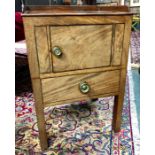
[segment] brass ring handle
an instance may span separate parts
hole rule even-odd
[[[61,57],[63,53],[62,52],[61,48],[57,46],[53,47],[53,51],[52,49],[54,55],[57,57]]]
[[[90,87],[88,83],[86,82],[81,82],[79,86],[80,88],[81,93],[84,93],[85,94],[89,92],[90,91]]]

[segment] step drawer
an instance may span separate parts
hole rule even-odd
[[[61,77],[44,79],[41,80],[42,84],[42,86],[43,100],[45,105],[62,101],[62,102],[67,100],[74,101],[74,99],[89,99],[94,97],[95,96],[102,95],[110,93],[114,93],[119,91],[119,88],[120,70],[114,70],[116,71],[112,71],[93,73],[85,74],[73,75]],[[87,91],[89,92],[82,92],[84,91],[88,90]]]

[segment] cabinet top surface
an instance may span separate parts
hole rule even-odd
[[[101,6],[89,5],[87,5],[82,6],[26,6],[25,9],[24,13],[22,14],[24,17],[27,16],[51,16],[74,15],[132,15],[132,13],[127,6]]]

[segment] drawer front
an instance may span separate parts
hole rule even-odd
[[[94,96],[107,94],[110,93],[114,93],[119,91],[119,82],[120,70],[116,70],[114,71],[102,72],[96,73],[84,74],[67,76],[54,78],[44,79],[40,80],[42,81],[42,86],[43,100],[45,105],[57,102],[75,99],[86,99],[90,98]],[[79,87],[82,86],[83,86],[84,82],[89,86],[89,91],[85,93],[84,93],[82,88]]]
[[[62,56],[60,57],[55,56],[55,54],[52,54],[53,62],[53,70],[54,72],[58,72],[76,70],[90,68],[108,66],[110,65],[111,52],[112,38],[112,25],[83,25],[81,26],[52,26],[50,30],[51,30],[51,38],[52,50],[56,47],[60,48],[62,52]]]
[[[36,46],[38,58],[40,73],[61,72],[79,70],[84,69],[115,66],[121,66],[121,59],[123,44],[124,24],[113,24],[109,25],[94,25],[58,26],[35,26],[35,34]]]

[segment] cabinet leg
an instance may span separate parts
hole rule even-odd
[[[120,131],[121,127],[122,113],[123,104],[124,98],[124,93],[123,95],[119,95],[115,96],[114,102],[113,117],[113,129],[115,133],[116,131],[116,133]]]
[[[33,91],[35,100],[35,107],[37,119],[37,122],[39,134],[40,144],[42,151],[47,149],[48,147],[47,136],[46,131],[46,127],[44,113],[44,106],[43,104],[41,90],[40,79],[34,79],[36,80],[32,80],[33,87]]]
[[[38,109],[40,110],[36,110],[37,117],[37,121],[39,134],[40,144],[42,152],[43,151],[47,149],[48,147],[47,137],[46,130],[46,126],[45,122],[44,113],[43,109]]]

